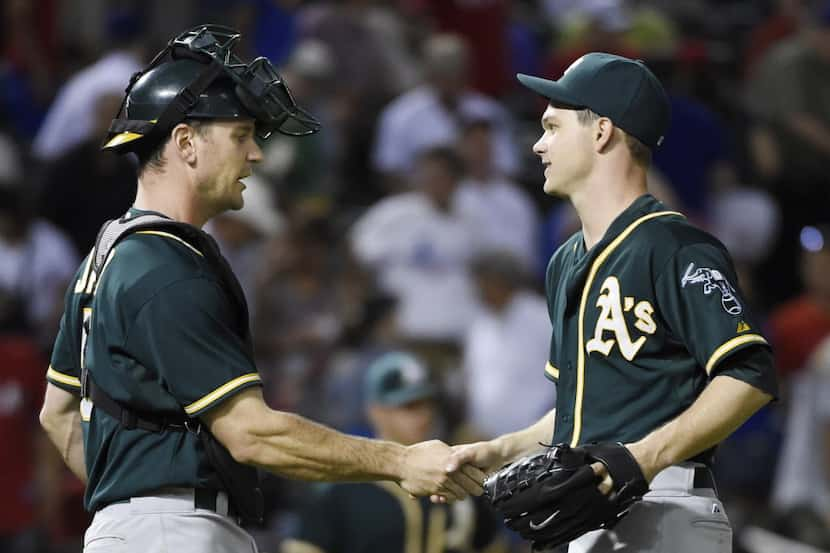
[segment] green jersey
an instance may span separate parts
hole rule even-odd
[[[66,307],[47,376],[50,383],[72,392],[80,392],[80,368],[85,365],[96,385],[117,402],[139,412],[180,419],[183,412],[192,418],[201,416],[241,390],[262,384],[253,362],[246,316],[225,290],[219,276],[199,250],[172,233],[146,229],[126,236],[113,248],[97,280],[88,255],[67,292]],[[109,503],[151,493],[167,486],[221,488],[196,435],[186,431],[165,430],[157,433],[127,428],[86,400],[81,401],[81,415],[88,482],[85,499],[87,510],[94,511]],[[132,209],[130,215],[147,213]],[[83,313],[77,320],[72,313]]]
[[[639,198],[614,220],[602,240],[586,252],[581,231],[561,246],[551,258],[546,275],[546,290],[553,329],[546,375],[557,384],[557,404],[553,442],[577,444],[602,441],[634,442],[681,413],[693,403],[711,378],[725,373],[776,396],[777,392],[774,369],[768,346],[740,293],[733,264],[724,246],[710,235],[688,223],[680,213],[670,211],[648,194]],[[754,347],[752,362],[733,365],[727,360]]]
[[[412,499],[399,485],[389,482],[323,485],[301,513],[300,523],[296,539],[313,544],[327,553],[457,553],[483,550],[494,542],[500,525],[493,513],[476,497],[449,505],[430,503],[428,498]]]

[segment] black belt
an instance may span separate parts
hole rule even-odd
[[[217,511],[217,497],[220,492],[212,489],[196,488],[194,495],[194,501],[195,507],[208,510],[215,512]],[[228,494],[224,492],[227,499],[227,515],[231,518],[237,518],[237,513],[231,502]]]
[[[706,466],[702,467],[695,467],[693,487],[701,489],[706,488],[713,489],[717,495],[717,489],[714,476],[710,468]]]
[[[219,493],[225,493],[228,498],[227,511],[227,516],[234,519],[238,518],[238,514],[230,501],[229,496],[226,492],[222,492],[213,489],[197,488],[194,491],[194,508],[203,509],[217,512],[217,499]],[[126,499],[111,502],[98,508],[98,510],[102,509],[110,505],[117,504],[130,503],[130,499]]]

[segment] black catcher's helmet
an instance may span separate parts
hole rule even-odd
[[[186,119],[214,119],[255,118],[257,137],[265,141],[274,131],[295,137],[316,133],[321,126],[316,119],[297,105],[282,78],[267,58],[259,57],[248,63],[242,61],[231,51],[241,35],[232,28],[216,25],[200,25],[177,36],[153,60],[146,69],[132,76],[117,118],[113,120],[103,149],[121,152],[146,150],[164,140],[175,125]]]

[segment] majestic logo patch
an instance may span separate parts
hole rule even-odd
[[[716,290],[720,293],[722,306],[725,311],[731,315],[738,315],[742,313],[742,306],[738,300],[735,290],[720,271],[714,269],[701,267],[696,269],[694,263],[690,263],[687,268],[681,280],[682,287],[685,288],[687,284],[702,284],[704,294],[708,295]]]

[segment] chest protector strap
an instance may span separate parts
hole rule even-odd
[[[138,429],[152,432],[175,431],[189,431],[197,435],[208,459],[218,475],[222,488],[226,491],[242,522],[262,523],[264,508],[263,496],[259,487],[259,477],[256,468],[236,462],[226,448],[195,418],[188,417],[183,411],[179,414],[161,416],[155,413],[139,412],[115,400],[96,384],[89,371],[82,362],[81,371],[81,397],[90,399],[95,406],[115,419],[127,430]],[[95,280],[91,292],[94,293],[110,253],[120,240],[132,233],[147,230],[168,232],[183,240],[202,254],[220,278],[223,286],[235,305],[237,319],[236,326],[249,354],[254,356],[248,323],[248,312],[244,294],[239,283],[212,237],[195,227],[155,214],[145,214],[132,217],[125,216],[105,223],[99,232],[92,255],[92,268]],[[89,336],[89,321],[78,315]]]

